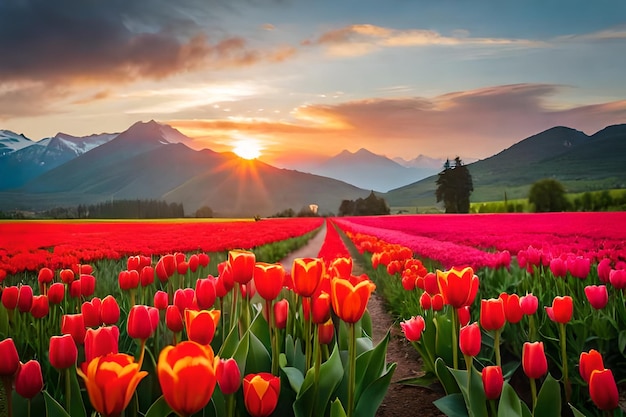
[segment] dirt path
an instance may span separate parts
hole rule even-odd
[[[445,416],[432,404],[435,400],[441,397],[444,393],[419,387],[409,386],[396,382],[404,379],[420,375],[421,369],[419,356],[411,344],[407,342],[399,328],[385,308],[384,300],[374,292],[367,307],[371,316],[373,325],[373,343],[378,343],[387,333],[391,328],[391,337],[387,352],[387,362],[391,363],[396,362],[397,366],[386,396],[377,413],[377,417],[398,417],[402,416],[441,417]],[[280,263],[290,272],[294,258],[311,257],[316,257],[325,238],[326,230],[323,229],[306,245],[283,259]],[[355,258],[354,273],[361,274],[361,267]]]

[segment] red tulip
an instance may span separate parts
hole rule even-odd
[[[41,269],[40,270],[38,274],[38,281],[40,285],[40,288],[44,290],[40,292],[45,295],[45,289],[47,288],[47,284],[50,284],[53,280],[54,276],[54,272],[49,268],[45,267]]]
[[[269,417],[274,411],[277,405],[280,391],[280,378],[269,373],[247,374],[243,381],[243,390],[244,402],[247,412],[253,417]]]
[[[223,292],[218,290],[218,297],[222,297],[226,295],[234,286],[234,280],[232,271],[232,267],[228,261],[225,261],[218,264],[218,285],[216,289],[223,289]],[[225,295],[219,295],[223,293]]]
[[[43,388],[43,378],[40,364],[35,360],[30,360],[19,367],[17,373],[15,380],[15,391],[22,397],[28,399],[34,398]]]
[[[420,297],[419,301],[420,303],[420,307],[425,311],[431,309],[432,305],[432,300],[430,294],[426,292],[423,292]]]
[[[121,290],[128,291],[137,288],[139,285],[140,280],[138,271],[134,270],[124,270],[119,273],[118,279],[119,285]]]
[[[177,262],[177,266],[176,264],[177,269],[177,273],[180,275],[186,275],[189,269],[189,265],[188,262],[183,260],[184,261]]]
[[[127,260],[127,270],[134,270],[139,271],[140,269],[141,260],[140,256],[129,256]]]
[[[472,304],[478,291],[479,280],[471,267],[460,269],[454,267],[447,272],[437,271],[437,280],[440,292],[443,295],[445,303],[450,305],[455,309]]]
[[[421,316],[415,316],[410,319],[404,321],[400,323],[401,328],[407,340],[414,342],[419,341],[423,332],[425,328],[425,319]]]
[[[65,284],[58,282],[51,284],[48,290],[48,296],[49,304],[54,305],[60,304],[63,300],[65,295]]]
[[[582,352],[580,356],[579,363],[579,371],[582,378],[588,383],[592,373],[595,370],[601,370],[605,369],[602,356],[596,349],[592,349],[588,352]]]
[[[443,310],[444,304],[444,299],[442,294],[436,294],[431,296],[431,307],[433,311],[439,311]]]
[[[18,353],[12,338],[6,338],[0,342],[0,358],[3,358],[0,362],[0,377],[13,377],[18,370],[20,365]]]
[[[164,291],[158,290],[154,295],[154,307],[161,311],[166,310],[169,304],[168,294]]]
[[[192,288],[177,289],[174,294],[173,304],[179,308],[181,315],[184,315],[184,311],[187,309],[197,310],[197,306],[195,298],[195,290]]]
[[[302,297],[311,297],[315,292],[321,280],[324,270],[324,262],[319,258],[296,258],[293,263],[291,274],[294,286],[294,291]]]
[[[311,299],[312,309],[312,322],[316,324],[320,324],[324,323],[330,319],[331,315],[330,309],[331,307],[331,299],[329,293],[323,292],[317,296],[316,296]]]
[[[264,300],[271,301],[277,298],[283,287],[283,282],[285,274],[285,271],[282,265],[278,264],[272,264],[261,262],[255,262],[253,273],[254,282],[257,292]]]
[[[586,257],[579,256],[575,257],[572,256],[567,259],[567,268],[571,275],[576,278],[582,279],[586,279],[589,274],[590,270],[590,259]]]
[[[498,330],[502,328],[506,322],[506,318],[504,308],[504,303],[503,298],[493,299],[481,300],[480,318],[480,326],[487,331]]]
[[[82,312],[85,327],[97,327],[102,324],[101,311],[101,300],[96,297],[89,301],[84,302],[81,306],[81,314]]]
[[[471,317],[469,306],[465,306],[458,309],[457,308],[457,313],[459,321],[461,327],[468,325],[470,321]]]
[[[154,269],[152,266],[148,265],[147,266],[143,266],[140,273],[140,283],[142,287],[146,287],[153,284],[155,275]]]
[[[85,361],[82,365],[84,374],[87,370],[86,368],[91,361],[95,358],[109,354],[116,354],[119,350],[118,346],[119,334],[119,329],[115,326],[107,326],[94,329],[87,329],[85,337]]]
[[[30,311],[32,316],[36,319],[40,319],[47,316],[49,312],[49,303],[47,295],[36,295],[38,296],[33,296],[32,301],[31,309]]]
[[[234,282],[242,284],[246,284],[253,278],[255,263],[255,255],[253,252],[241,250],[231,250],[228,254],[228,261],[230,265]]]
[[[589,390],[591,399],[600,410],[609,411],[613,410],[618,407],[619,395],[615,380],[612,371],[608,369],[601,370],[594,370],[591,374],[589,381]]]
[[[173,305],[168,305],[166,311],[165,317],[166,327],[174,333],[178,333],[182,331],[184,327],[182,316],[179,309]]]
[[[536,379],[543,377],[547,372],[547,360],[545,355],[543,342],[525,342],[523,346],[522,357],[522,366],[525,373],[529,378]]]
[[[156,265],[155,271],[157,276],[161,282],[167,282],[170,277],[173,276],[176,271],[176,261],[174,255],[169,254],[161,257]]]
[[[52,366],[57,369],[66,369],[74,366],[76,363],[78,352],[75,342],[70,334],[65,334],[61,336],[53,336],[50,338],[49,349],[49,361]]]
[[[216,373],[217,382],[223,394],[227,395],[235,393],[241,385],[241,375],[239,367],[236,361],[232,357],[227,359],[220,359],[217,366]]]
[[[85,274],[80,275],[80,279],[81,295],[84,297],[89,297],[94,294],[96,282],[94,275]]]
[[[195,291],[196,301],[199,309],[203,310],[207,310],[212,308],[215,302],[217,294],[216,293],[216,283],[215,279],[209,278],[202,279],[198,279],[196,282],[196,286]]]
[[[12,286],[3,288],[1,300],[3,306],[8,310],[14,310],[17,306],[18,299],[19,295],[19,288],[16,286]]]
[[[487,400],[494,400],[499,398],[501,394],[504,382],[502,370],[501,366],[485,366],[482,371],[482,376],[483,386],[485,394]]]
[[[616,269],[610,271],[609,277],[609,281],[614,288],[622,290],[626,288],[626,269]]]
[[[146,340],[151,337],[154,330],[149,310],[150,307],[143,305],[135,305],[130,308],[127,323],[127,332],[130,337],[134,339]]]
[[[157,365],[157,373],[162,392],[167,404],[179,415],[188,416],[197,412],[206,406],[210,400],[216,384],[216,375],[217,361],[210,346],[204,346],[191,341],[184,341],[175,346],[168,345],[160,353]]]
[[[196,272],[199,266],[199,259],[197,254],[192,254],[189,258],[188,262],[189,270],[194,273]]]
[[[284,299],[274,303],[274,317],[276,328],[280,329],[284,329],[286,326],[287,320],[289,313],[289,305],[288,300]]]
[[[326,322],[318,325],[318,336],[320,344],[329,344],[332,342],[334,335],[334,325],[332,319],[330,319]]]
[[[478,323],[475,322],[466,326],[465,326],[460,329],[459,338],[459,346],[461,351],[463,355],[475,357],[479,354],[481,347],[481,331]]]
[[[115,324],[118,322],[120,315],[120,309],[116,299],[112,295],[108,295],[102,300],[101,307],[101,320],[104,325],[110,325]]]
[[[202,345],[209,345],[213,338],[216,330],[219,324],[220,314],[220,310],[202,310],[198,311],[190,310],[185,310],[185,326],[189,340],[193,341]]]
[[[538,308],[538,298],[531,293],[524,296],[520,297],[520,307],[524,315],[530,315],[535,314]]]
[[[74,281],[75,277],[74,271],[71,269],[64,269],[60,271],[60,277],[63,283],[68,284],[68,285],[72,283]]]
[[[353,267],[353,261],[351,257],[338,257],[340,258],[335,258],[330,262],[329,269],[331,276],[347,278],[351,276]]]
[[[604,258],[598,263],[597,268],[598,277],[602,283],[608,283],[610,279],[610,273],[612,269],[611,264],[611,259],[608,258]]]
[[[554,277],[557,277],[562,278],[567,276],[568,269],[568,265],[566,263],[562,258],[558,257],[559,258],[553,258],[550,262],[549,267]]]
[[[210,261],[210,258],[208,254],[204,253],[200,253],[199,255],[198,253],[199,264],[203,267],[207,267]]]
[[[17,308],[21,313],[25,313],[29,312],[32,306],[33,296],[33,292],[32,288],[28,285],[21,285],[19,288],[19,292],[17,302]]]
[[[522,320],[524,314],[521,307],[520,297],[516,294],[512,294],[502,293],[499,298],[503,299],[505,316],[507,322],[513,324],[517,323]]]
[[[545,307],[547,313],[550,319],[555,322],[564,324],[568,323],[571,319],[573,314],[573,299],[569,296],[562,296],[564,297],[556,296],[553,301],[552,307]]]
[[[79,280],[75,280],[69,284],[69,291],[70,297],[75,298],[80,298],[82,295],[81,285],[81,281]]]
[[[607,305],[608,301],[608,293],[607,289],[605,285],[589,285],[584,288],[585,294],[590,305],[595,309],[603,309]]]
[[[62,316],[61,333],[71,335],[75,343],[80,345],[84,344],[86,333],[86,327],[84,323],[84,318],[82,314],[67,314]]]

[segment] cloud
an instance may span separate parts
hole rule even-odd
[[[492,38],[472,37],[466,30],[455,30],[451,36],[445,36],[434,30],[416,29],[408,29],[404,30],[388,28],[369,24],[357,24],[327,31],[316,38],[304,41],[303,45],[311,46],[316,45],[325,47],[330,54],[340,56],[355,56],[364,55],[385,47],[413,47],[436,46],[464,46],[511,47],[535,47],[546,46],[543,42],[526,39],[502,38]]]
[[[456,156],[484,158],[492,155],[527,137],[558,125],[579,129],[591,134],[611,124],[626,123],[626,100],[565,108],[552,104],[549,100],[568,87],[551,84],[513,84],[449,93],[434,97],[378,98],[345,102],[333,105],[312,104],[297,108],[290,122],[261,119],[244,119],[189,121],[171,121],[172,125],[190,134],[202,132],[224,138],[235,132],[256,136],[274,138],[287,153],[296,143],[299,149],[317,150],[323,148],[328,153],[363,147],[381,154],[411,158],[421,154],[437,157]]]

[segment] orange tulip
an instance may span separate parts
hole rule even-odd
[[[472,304],[478,291],[479,284],[479,280],[471,267],[460,269],[455,267],[445,272],[437,270],[437,280],[440,292],[443,295],[445,303],[457,309]]]
[[[291,274],[294,286],[294,291],[302,297],[311,297],[315,292],[321,280],[324,270],[324,265],[322,260],[318,258],[296,258],[293,263]]]
[[[257,292],[264,300],[271,301],[277,298],[283,287],[283,282],[285,274],[285,271],[282,265],[278,264],[273,264],[261,262],[257,262],[254,267],[254,281]]]
[[[85,373],[77,368],[77,373],[83,378],[92,405],[102,416],[119,416],[129,403],[139,383],[148,373],[139,369],[139,364],[134,362],[134,357],[126,354],[115,353],[97,357],[88,362]]]
[[[220,310],[202,310],[198,311],[186,309],[185,312],[185,326],[189,340],[205,345],[210,344],[213,338],[220,319]]]
[[[253,252],[241,250],[231,250],[228,254],[228,261],[231,267],[232,275],[235,282],[242,284],[247,284],[253,277],[256,257]]]
[[[359,321],[364,313],[368,303],[371,294],[376,288],[375,284],[366,278],[359,281],[358,277],[351,277],[351,279],[334,278],[331,282],[331,301],[333,309],[339,318],[348,323],[355,323]],[[358,281],[355,285],[352,281]]]
[[[245,377],[243,381],[243,386],[244,404],[249,414],[253,417],[267,417],[271,415],[275,409],[277,405],[280,392],[280,378],[268,373],[259,373],[257,374],[250,374]]]
[[[216,369],[220,358],[215,357],[211,347],[202,345],[192,341],[185,341],[173,346],[166,346],[160,353],[157,366],[158,379],[166,402],[175,412],[182,416],[188,416],[199,411],[207,405],[210,400],[216,385]]]
[[[332,260],[329,266],[330,271],[332,276],[336,277],[347,278],[352,274],[353,263],[352,258],[342,257],[340,258],[336,258]]]

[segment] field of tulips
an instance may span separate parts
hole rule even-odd
[[[626,379],[626,213],[560,213],[542,215],[532,214],[448,216],[402,216],[347,218],[335,220],[372,264],[371,277],[400,318],[402,330],[423,358],[426,375],[406,383],[429,385],[437,381],[443,386],[447,395],[435,403],[448,416],[561,416],[623,416],[620,404]]]
[[[330,223],[317,258],[297,258],[289,269],[275,262],[320,229],[322,218],[220,223],[0,223],[0,291],[0,416],[136,416],[161,417],[175,414],[179,416],[366,416],[374,417],[387,389],[396,364],[385,363],[388,337],[373,346],[370,319],[365,307],[375,286],[365,275],[352,275],[352,259],[337,230]]]

